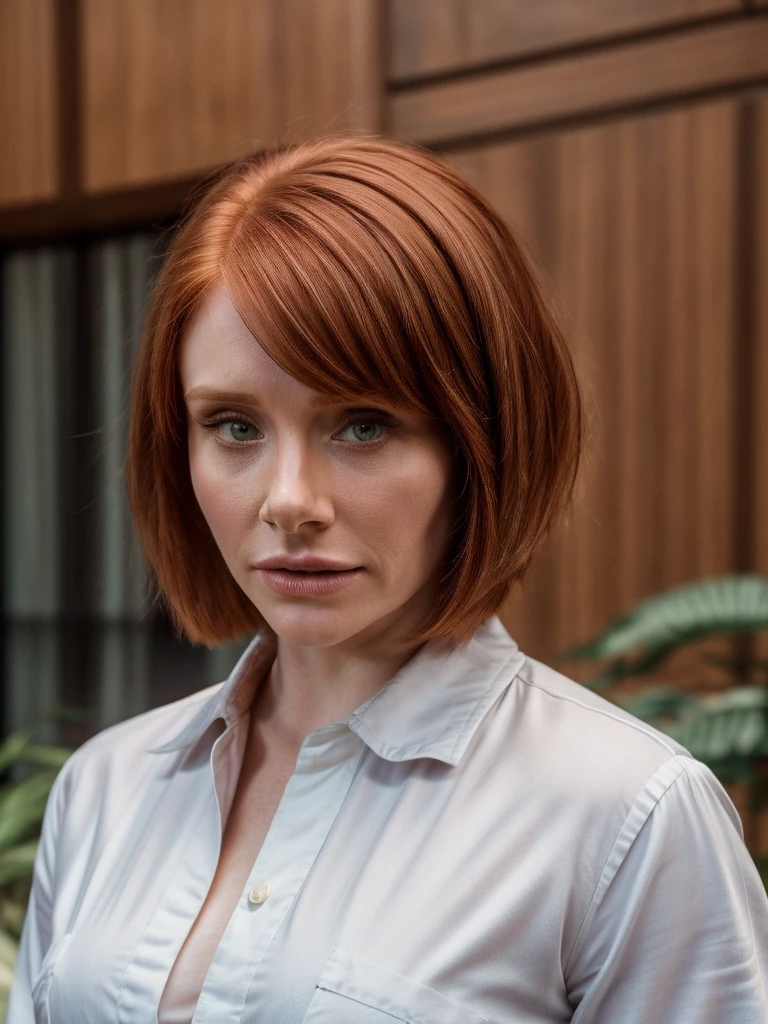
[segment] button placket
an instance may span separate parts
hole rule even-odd
[[[214,1024],[230,1015],[235,992],[249,1005],[264,995],[265,979],[258,980],[260,966],[331,829],[352,781],[363,747],[359,737],[347,731],[342,735],[352,737],[349,750],[329,751],[341,755],[326,765],[316,757],[317,750],[302,750],[295,770],[286,786],[238,904],[240,911],[232,916],[215,952],[198,1001],[193,1024]],[[321,779],[324,784],[324,812],[318,815],[317,796]],[[296,820],[302,820],[306,824],[297,832]]]

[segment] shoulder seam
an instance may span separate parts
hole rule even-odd
[[[588,920],[593,916],[630,850],[660,802],[675,785],[682,776],[687,774],[685,763],[680,763],[677,773],[668,782],[649,808],[630,839],[620,859],[610,874],[610,878],[606,882],[606,872],[626,829],[628,821],[635,811],[639,800],[643,797],[653,779],[673,761],[683,762],[686,758],[690,761],[691,755],[673,753],[670,757],[661,762],[647,779],[636,795],[624,818],[621,823],[602,868],[586,911],[563,967],[563,976],[567,973],[568,967],[580,941]]]
[[[517,673],[518,677],[527,685],[540,690],[554,699],[563,700],[580,707],[585,710],[608,718],[623,726],[630,728],[648,737],[668,752],[672,756],[683,756],[682,752],[665,743],[658,735],[639,724],[627,721],[621,717],[599,708],[592,707],[572,697],[557,693],[549,690],[544,686],[530,678],[526,678],[524,671],[531,659],[526,658],[526,662]]]

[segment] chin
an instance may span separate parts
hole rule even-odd
[[[311,607],[308,601],[287,601],[281,605],[270,602],[260,602],[256,605],[261,615],[279,638],[293,645],[311,647],[330,647],[344,642],[371,624],[370,619],[359,616],[359,608],[355,610],[341,605],[335,608],[315,606]]]

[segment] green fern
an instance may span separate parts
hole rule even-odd
[[[711,636],[755,633],[768,628],[768,578],[749,574],[714,578],[678,586],[642,602],[610,623],[603,633],[587,642],[560,654],[559,660],[603,660],[607,663],[583,685],[600,692],[620,680],[649,673],[683,647]],[[755,772],[756,762],[768,757],[768,663],[764,660],[707,653],[701,657],[730,671],[734,685],[723,693],[698,697],[665,684],[653,684],[634,698],[614,701],[631,714],[671,736],[713,771],[722,782],[745,781],[749,787],[751,809],[756,811],[768,806],[768,781]],[[755,862],[768,889],[768,858],[757,857]]]
[[[612,622],[602,634],[586,643],[560,654],[562,660],[591,660],[614,659],[588,684],[594,689],[602,689],[621,679],[648,673],[661,665],[670,655],[686,645],[714,635],[731,635],[749,633],[768,628],[768,578],[750,575],[728,576],[695,582],[676,587],[640,603]],[[744,668],[768,670],[764,662],[752,661]],[[640,653],[629,657],[638,648]]]
[[[0,786],[0,1021],[4,1018],[18,952],[18,946],[31,887],[34,863],[44,813],[51,787],[59,770],[73,751],[67,748],[33,743],[33,737],[40,722],[16,731],[0,743],[0,773],[18,766],[24,766],[28,773],[23,777]]]

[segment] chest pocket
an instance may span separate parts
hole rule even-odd
[[[408,1024],[488,1024],[487,1018],[447,998],[436,991],[392,971],[353,957],[339,950],[334,950],[325,965],[302,1024],[392,1024],[393,1019]]]
[[[32,988],[31,997],[34,1007],[36,1024],[50,1024],[49,994],[56,969],[71,938],[71,933],[67,933],[52,943],[43,959],[40,972]]]

